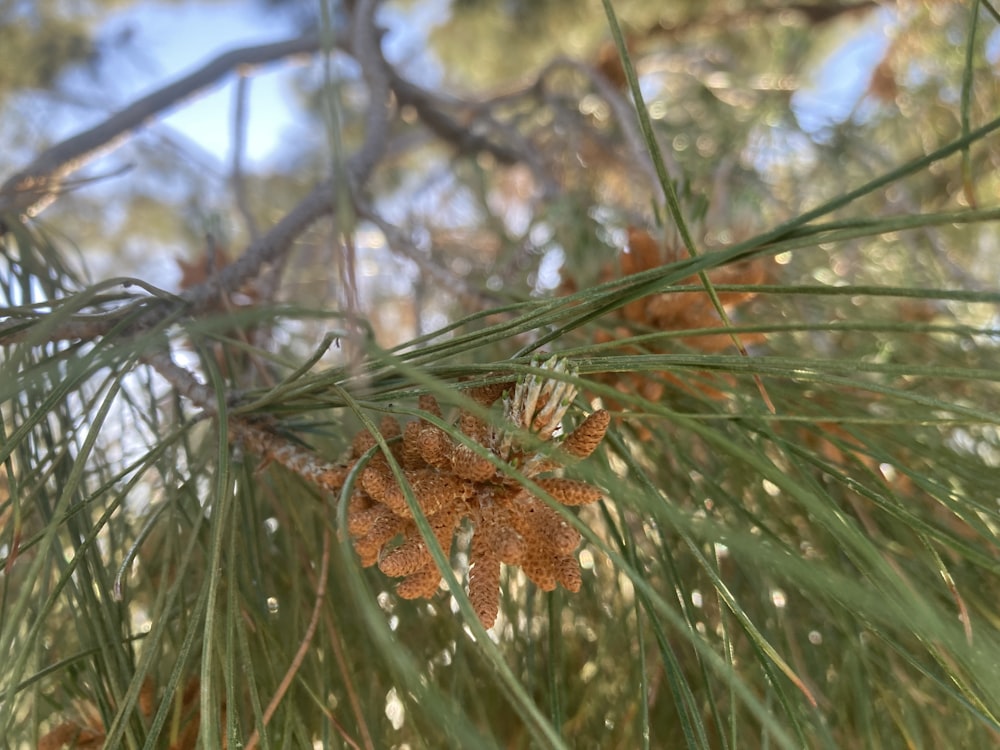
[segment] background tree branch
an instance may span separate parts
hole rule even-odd
[[[999,98],[989,43],[999,20],[992,8],[953,2],[743,8],[721,0],[693,3],[532,1],[437,3],[367,0],[289,7],[189,3],[198,16],[320,30],[224,54],[51,149],[45,117],[62,124],[117,62],[118,91],[149,77],[143,31],[130,59],[127,28],[46,21],[78,6],[39,0],[30,25],[0,12],[0,60],[50,65],[0,76],[1,154],[6,230],[0,236],[0,648],[0,737],[17,747],[289,747],[576,747],[725,747],[992,747],[1000,730],[999,619],[1000,352],[995,289],[997,206],[967,207],[995,195]],[[236,106],[221,93],[135,144],[129,180],[67,179],[84,161],[234,74]],[[304,54],[314,62],[253,80],[249,67]],[[112,16],[138,24],[157,10],[128,2]],[[778,413],[763,409],[753,378],[764,380]],[[52,42],[51,59],[17,52],[45,48],[27,30]],[[754,356],[739,357],[726,330],[735,332]],[[49,81],[53,94],[30,92],[24,81]]]
[[[295,38],[269,44],[235,49],[220,55],[191,73],[137,100],[99,124],[52,146],[37,156],[31,164],[5,180],[0,187],[0,213],[37,213],[49,204],[59,190],[64,179],[97,157],[115,149],[136,129],[191,96],[215,84],[227,75],[241,68],[262,65],[302,54],[313,54],[320,49],[319,35],[307,33]]]

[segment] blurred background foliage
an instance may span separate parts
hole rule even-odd
[[[247,159],[243,138],[261,110],[247,109],[269,67],[239,69],[223,78],[232,111],[194,137],[155,114],[127,140],[62,178],[47,208],[3,214],[0,409],[0,744],[9,747],[260,747],[889,748],[994,747],[1000,740],[998,325],[1000,38],[997,10],[988,2],[661,2],[576,0],[386,0],[376,9],[392,100],[374,171],[351,191],[344,166],[371,135],[370,69],[380,57],[349,47],[359,3],[269,0],[249,9],[237,3],[165,4],[168,12],[253,14],[260,43],[318,32],[333,48],[278,61],[284,102],[295,114],[267,159]],[[505,573],[499,624],[485,633],[457,588],[421,602],[399,600],[388,577],[360,567],[341,524],[344,500],[230,439],[234,424],[258,424],[332,462],[382,413],[413,419],[419,393],[456,405],[458,383],[527,371],[536,350],[564,352],[579,368],[574,424],[599,405],[615,414],[602,450],[567,473],[607,489],[607,499],[571,515],[584,533],[582,591],[541,592],[515,568]],[[145,2],[12,3],[0,7],[0,175],[6,181],[51,146],[170,81],[142,88]],[[321,181],[334,178],[330,214],[308,224],[279,258],[190,314],[173,304],[246,252]],[[201,399],[157,357],[166,352],[208,389]],[[190,71],[219,51],[190,44],[180,65]],[[468,574],[462,538],[449,553],[459,582]],[[719,332],[722,308],[747,352]],[[221,153],[205,145],[212,131],[230,134]]]

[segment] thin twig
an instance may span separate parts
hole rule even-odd
[[[408,259],[417,265],[424,278],[432,278],[444,288],[455,290],[460,295],[488,307],[495,306],[505,300],[484,290],[474,288],[458,275],[434,261],[432,257],[420,251],[401,229],[393,225],[367,204],[355,204],[358,216],[375,224],[385,237],[387,246],[396,253]]]
[[[337,492],[342,488],[348,473],[348,469],[325,460],[312,450],[285,437],[278,434],[262,423],[241,419],[231,418],[228,425],[233,438],[239,440],[247,451],[259,457],[266,462],[273,461],[280,464],[306,481],[328,492]]]
[[[374,744],[361,706],[361,702],[353,683],[339,633],[335,631],[330,618],[326,618],[327,633],[334,656],[343,678],[343,686],[345,690],[366,750],[374,750]],[[357,748],[357,744],[342,731],[343,738]]]
[[[383,152],[389,136],[389,103],[391,91],[388,72],[381,53],[381,36],[374,22],[374,14],[378,0],[360,0],[355,10],[352,28],[352,52],[359,65],[368,88],[368,107],[366,115],[364,144],[349,160],[348,168],[352,191],[359,191],[367,181]]]
[[[215,304],[219,295],[226,291],[235,290],[258,275],[265,264],[277,262],[290,248],[293,242],[315,222],[331,213],[335,196],[333,181],[327,180],[317,186],[277,223],[257,240],[252,242],[238,259],[201,283],[188,289],[182,296],[190,314],[195,314]],[[156,320],[142,320],[147,325]]]
[[[39,344],[60,341],[82,341],[95,339],[104,335],[132,311],[124,308],[100,315],[82,316],[46,329],[43,338],[35,343]],[[46,317],[41,314],[33,318],[8,320],[0,323],[0,346],[10,346],[28,341],[37,336],[37,325]]]
[[[97,157],[119,146],[134,131],[154,117],[186,98],[210,86],[235,69],[268,63],[295,55],[314,53],[321,47],[317,34],[306,34],[295,38],[270,44],[242,48],[223,53],[198,69],[134,102],[97,125],[50,147],[39,155],[31,164],[5,181],[0,188],[0,212],[10,211],[37,214],[54,198],[63,179]]]
[[[295,239],[317,220],[332,213],[338,191],[332,178],[320,184],[268,232],[252,243],[236,261],[201,284],[188,290],[184,296],[192,314],[205,309],[224,291],[237,289],[243,284],[258,276],[264,264],[278,262],[290,248]],[[369,98],[365,142],[348,161],[346,171],[349,193],[359,195],[381,157],[387,141],[389,129],[388,104],[390,92],[387,74],[378,48],[380,36],[374,23],[375,0],[361,0],[355,12],[352,40],[354,54],[360,65],[369,90]]]
[[[232,439],[239,442],[245,450],[266,462],[277,462],[306,481],[325,491],[336,492],[341,489],[348,473],[347,468],[327,461],[314,451],[277,433],[265,421],[231,417],[229,421],[229,433]],[[176,391],[203,410],[203,416],[212,416],[218,412],[218,403],[215,391],[212,387],[199,381],[193,373],[175,363],[166,350],[160,350],[143,355],[143,361],[155,369]]]
[[[329,567],[331,540],[332,536],[329,526],[324,526],[323,545],[321,556],[319,580],[316,587],[316,599],[312,614],[305,634],[293,659],[266,709],[262,718],[262,723],[266,728],[291,685],[303,662],[318,626],[321,612],[322,605],[325,599]],[[255,749],[260,741],[259,733],[256,728],[245,746],[246,750]]]
[[[441,139],[454,145],[460,153],[468,154],[487,153],[491,154],[499,164],[506,165],[525,163],[531,164],[533,155],[526,149],[519,149],[510,145],[498,143],[477,132],[475,128],[457,120],[445,112],[444,102],[434,94],[406,80],[395,69],[390,68],[390,82],[397,99],[401,105],[411,105],[428,130]],[[469,105],[464,105],[468,110],[473,108]]]
[[[208,385],[199,381],[192,372],[176,364],[167,350],[158,350],[143,355],[142,360],[157,371],[175,390],[195,405],[207,412],[214,413],[217,409],[214,389]]]
[[[542,93],[546,81],[553,73],[562,68],[566,68],[586,77],[611,109],[634,159],[649,184],[650,188],[657,189],[660,184],[648,149],[636,124],[634,110],[629,101],[625,99],[611,81],[594,67],[571,58],[559,57],[548,64],[539,75],[532,89]],[[661,154],[668,173],[675,180],[680,178],[681,170],[668,150],[662,149]]]
[[[246,115],[249,78],[245,71],[241,71],[237,81],[234,94],[233,135],[233,147],[230,182],[233,190],[235,205],[245,224],[248,234],[252,240],[258,239],[260,234],[251,210],[249,206],[242,162],[245,147],[247,119]]]

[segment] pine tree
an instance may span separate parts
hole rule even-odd
[[[994,267],[999,107],[990,37],[1000,19],[991,4],[769,6],[632,2],[457,3],[420,53],[444,69],[435,87],[409,74],[384,41],[420,4],[361,1],[321,6],[316,27],[295,38],[225,54],[104,122],[11,167],[0,189],[0,655],[0,735],[10,748],[379,747],[992,747],[1000,730],[998,350]],[[175,226],[127,224],[141,242],[200,234],[177,264],[175,289],[143,277],[92,279],[82,267],[107,216],[89,214],[81,164],[163,111],[235,72],[305,54],[317,58],[299,93],[324,144],[304,143],[296,175],[233,172],[233,206],[194,222],[166,197],[152,211]],[[831,113],[805,104],[847,31],[868,38],[892,30],[853,109]]]

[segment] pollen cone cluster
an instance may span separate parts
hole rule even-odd
[[[562,380],[529,376],[510,383],[468,389],[465,394],[485,409],[503,397],[503,414],[489,421],[462,410],[455,425],[467,441],[458,440],[428,418],[411,422],[403,428],[392,418],[383,419],[380,430],[385,439],[400,438],[391,444],[392,455],[401,468],[412,497],[428,520],[434,536],[447,555],[462,519],[470,521],[474,532],[469,553],[469,597],[483,626],[492,627],[498,614],[501,564],[518,566],[543,590],[553,590],[557,584],[575,593],[581,586],[581,573],[574,553],[581,540],[579,533],[520,480],[511,475],[513,470],[535,482],[544,492],[567,507],[594,503],[602,494],[599,489],[582,481],[551,476],[563,463],[588,457],[602,440],[610,419],[606,410],[595,411],[561,441],[555,438],[577,389]],[[365,466],[348,508],[349,531],[363,566],[377,565],[384,574],[401,579],[396,592],[403,598],[430,598],[438,589],[442,575],[417,527],[410,504],[385,455],[379,453]],[[355,439],[349,461],[355,461],[376,442],[367,431]],[[440,419],[442,413],[435,398],[424,395],[419,404],[426,413]],[[569,372],[565,362],[554,358],[540,366],[560,375]]]
[[[676,332],[715,329],[721,331],[677,337],[679,342],[692,349],[706,353],[717,353],[735,347],[733,339],[724,329],[724,325],[707,291],[684,292],[669,292],[646,296],[624,305],[618,313],[620,322],[610,329],[599,331],[595,338],[598,344],[626,340],[644,329]],[[646,231],[630,227],[628,234],[628,247],[619,254],[618,269],[607,267],[602,270],[601,281],[608,281],[620,275],[627,276],[661,266],[663,262],[659,243]],[[618,373],[603,380],[621,392],[640,395],[651,401],[659,401],[663,396],[666,383],[671,383],[682,389],[691,390],[690,381],[662,371],[654,379],[642,373],[626,374]],[[768,271],[764,261],[758,260],[724,266],[709,272],[708,277],[714,285],[757,285],[766,281]],[[728,376],[700,372],[697,390],[711,398],[723,398]],[[752,291],[719,291],[718,298],[727,315],[756,296]],[[759,343],[765,340],[764,334],[740,333],[740,339],[744,345]],[[678,281],[678,286],[698,286],[702,283],[696,275]],[[667,351],[667,345],[646,344],[647,349]],[[568,291],[574,291],[575,282],[569,278],[565,286]],[[633,353],[641,351],[633,347],[623,346],[623,350]],[[712,381],[717,381],[720,388],[714,387]]]
[[[89,701],[78,701],[76,705],[77,718],[68,717],[39,738],[36,746],[37,750],[95,750],[106,747],[107,732],[104,722],[96,705]],[[200,722],[199,701],[201,681],[195,677],[189,680],[181,693],[172,699],[173,714],[169,720],[174,728],[172,739],[168,750],[193,750],[198,746]],[[157,689],[153,680],[148,677],[142,683],[138,698],[139,713],[146,719],[150,719],[157,708]],[[225,724],[226,708],[223,702],[220,719],[221,723]],[[223,736],[222,749],[228,748],[228,740]]]

